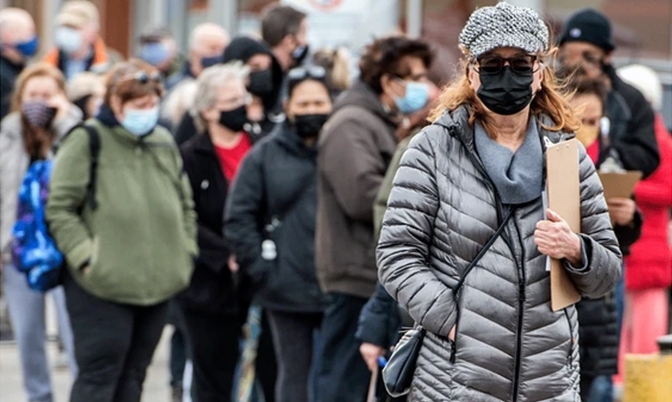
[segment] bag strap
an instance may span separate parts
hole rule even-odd
[[[453,289],[453,295],[455,299],[459,291],[463,285],[468,275],[471,271],[482,258],[485,254],[491,247],[497,239],[503,232],[508,222],[513,215],[514,209],[512,208],[507,214],[493,235],[489,239],[470,263],[467,267],[462,275]]]
[[[272,213],[270,206],[270,201],[268,195],[268,188],[266,164],[267,158],[265,154],[266,149],[262,149],[262,157],[261,165],[263,189],[263,204],[266,211],[265,216],[265,220],[263,223],[263,228],[269,232],[273,231],[266,228],[270,225],[274,230],[282,222],[285,216],[295,208],[303,197],[304,191],[314,177],[313,174],[308,175],[304,178],[299,187],[299,190],[292,199],[288,206],[285,207],[284,210],[279,213]]]
[[[90,171],[89,180],[87,186],[87,201],[91,210],[96,210],[98,205],[96,198],[96,185],[100,151],[101,147],[100,136],[96,128],[91,125],[83,124],[82,127],[87,131],[89,139],[90,161]]]

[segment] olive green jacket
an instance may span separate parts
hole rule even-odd
[[[182,170],[182,161],[178,149],[169,133],[160,126],[143,139],[133,135],[120,126],[109,127],[94,119],[89,122],[98,130],[101,143],[95,190],[97,207],[94,211],[86,200],[91,164],[88,135],[84,129],[76,129],[66,138],[56,157],[46,214],[51,233],[65,257],[70,272],[79,285],[88,292],[105,300],[134,305],[152,305],[166,300],[187,286],[193,270],[193,260],[197,253],[195,215],[190,185]]]

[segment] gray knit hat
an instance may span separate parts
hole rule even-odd
[[[535,53],[547,50],[549,46],[549,32],[548,28],[535,11],[529,8],[514,6],[504,2],[500,2],[495,6],[480,8],[473,12],[459,37],[459,44],[466,48],[475,58],[498,47],[512,47],[521,49],[529,53]]]

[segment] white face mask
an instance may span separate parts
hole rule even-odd
[[[76,52],[82,47],[83,41],[82,33],[78,30],[72,28],[61,26],[56,29],[55,38],[55,45],[66,53],[71,54]]]

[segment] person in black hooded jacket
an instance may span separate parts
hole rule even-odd
[[[560,75],[579,82],[598,81],[608,88],[603,111],[608,123],[603,126],[604,135],[599,145],[599,157],[594,162],[598,169],[602,169],[607,161],[614,162],[622,168],[628,170],[641,171],[645,179],[657,169],[660,159],[654,128],[654,114],[650,105],[639,91],[619,78],[612,64],[613,52],[616,48],[612,36],[611,23],[605,15],[591,7],[574,12],[565,22],[559,40],[558,59],[561,65]],[[589,375],[597,375],[596,384],[590,388],[598,388],[595,398],[610,398],[613,390],[611,377],[603,373],[611,374],[615,369],[613,356],[616,351],[612,344],[617,343],[624,307],[623,275],[616,288],[613,298],[608,297],[602,315],[595,301],[582,302],[583,313],[579,311],[581,327],[585,333],[579,337],[584,339],[589,330],[594,334],[605,331],[617,334],[604,337],[604,342],[592,350],[582,349],[582,380],[589,383]],[[614,229],[624,255],[629,254],[629,247],[639,236],[642,222],[634,212],[635,206],[630,199],[607,199],[610,214],[633,214],[634,218],[630,225],[616,225]],[[590,361],[596,363],[593,369],[583,364],[590,352]],[[615,328],[612,308],[615,302]],[[600,358],[595,351],[600,350]],[[587,391],[584,385],[581,392]],[[585,323],[591,323],[591,329]],[[601,331],[598,326],[606,329]]]
[[[255,292],[254,301],[265,309],[269,317],[279,368],[276,402],[306,402],[310,400],[308,382],[312,361],[314,332],[319,329],[326,301],[317,282],[314,260],[314,246],[317,199],[317,136],[333,107],[322,67],[314,67],[309,69],[299,68],[290,71],[288,77],[287,121],[278,127],[271,136],[261,142],[244,160],[230,194],[226,211],[225,232],[243,272],[250,276]]]
[[[246,128],[247,132],[259,138],[264,136],[271,132],[278,123],[282,122],[285,118],[279,99],[283,81],[283,72],[267,45],[249,37],[241,36],[232,40],[225,50],[222,57],[222,63],[227,63],[238,60],[243,62],[250,69],[249,80],[247,86],[248,91],[253,97],[252,103],[248,107],[248,120]],[[196,132],[192,116],[186,112],[175,132],[176,143],[181,144],[189,140]]]

